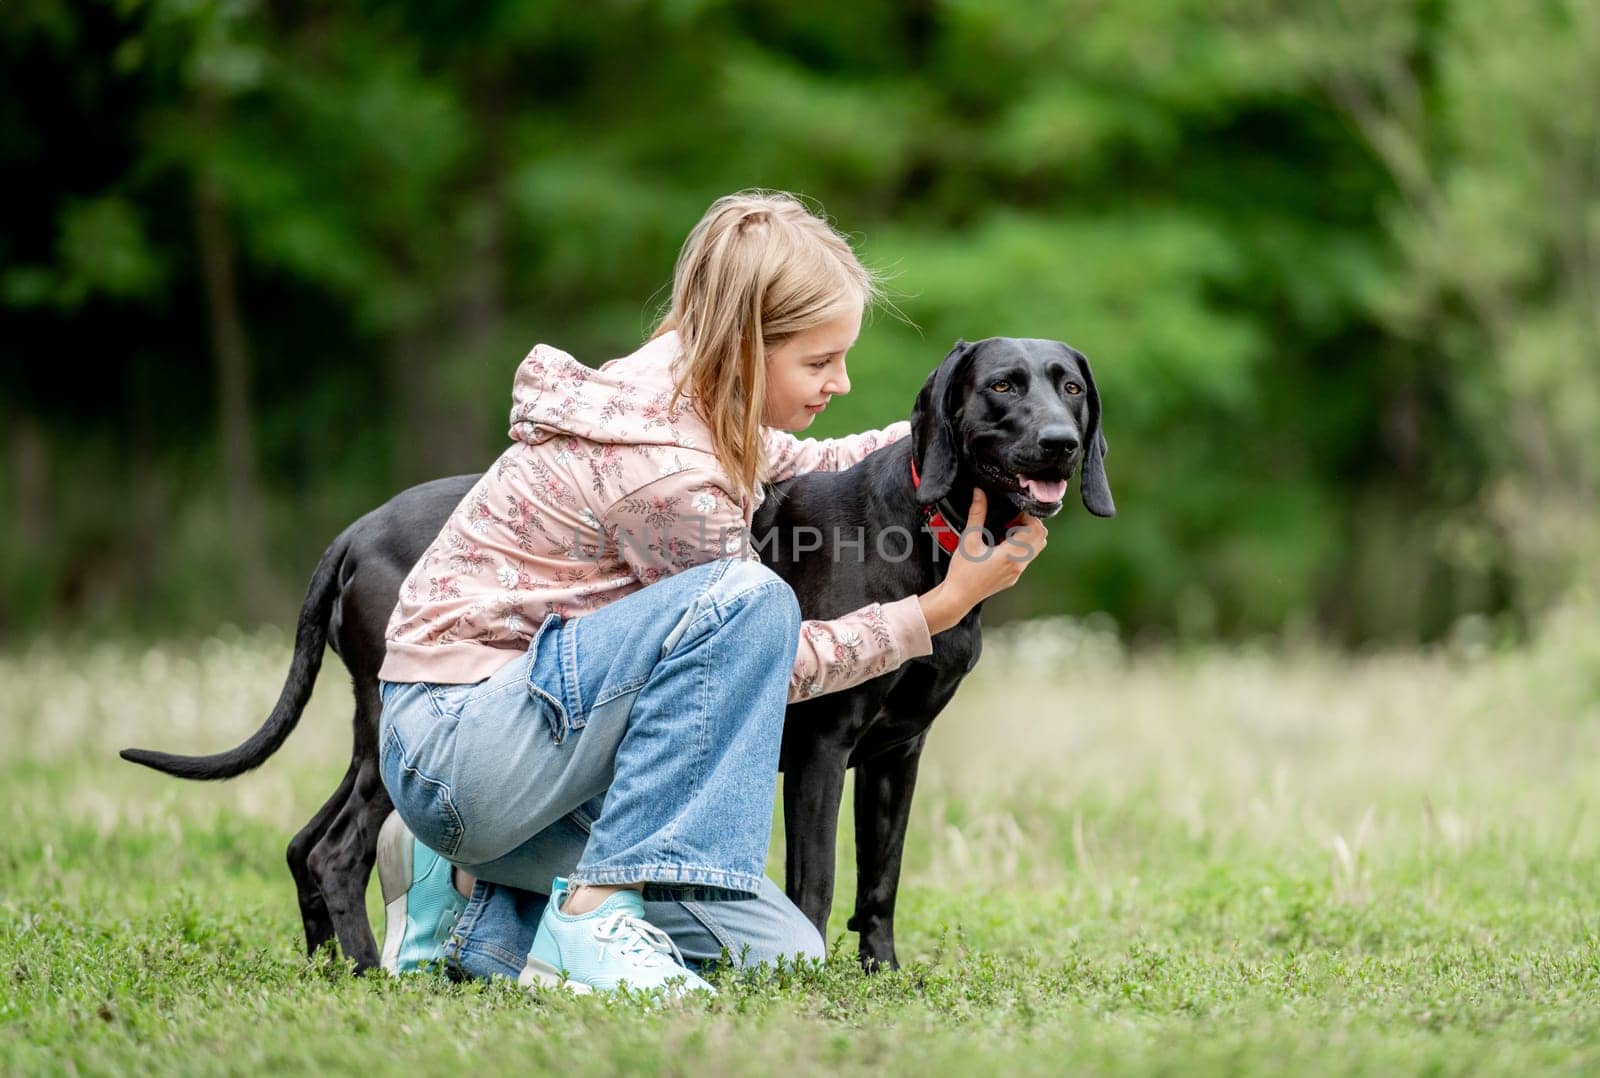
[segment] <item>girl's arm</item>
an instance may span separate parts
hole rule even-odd
[[[759,561],[740,506],[720,484],[720,477],[702,469],[692,469],[659,479],[615,502],[605,515],[604,525],[624,561],[643,584],[720,557]],[[931,634],[918,595],[887,603],[874,603],[835,619],[803,621],[789,688],[789,703],[848,688],[932,652]]]
[[[854,465],[877,449],[895,442],[910,434],[909,421],[899,421],[881,430],[869,431],[833,439],[801,439],[775,428],[763,428],[763,438],[769,469],[769,482],[776,482],[813,471],[840,471]]]

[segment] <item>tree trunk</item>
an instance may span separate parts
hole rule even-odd
[[[55,595],[40,593],[57,585],[53,571],[39,564],[50,549],[53,529],[51,518],[49,442],[39,423],[25,411],[6,409],[0,415],[4,421],[14,500],[8,511],[12,534],[7,553],[16,558],[17,568],[7,567],[6,587],[0,591],[0,646],[8,642],[9,635],[21,625],[38,619],[41,612],[55,604]]]
[[[396,461],[400,486],[452,474],[482,472],[494,457],[493,416],[504,415],[509,402],[513,364],[498,354],[505,325],[507,229],[501,166],[492,137],[479,172],[456,200],[463,231],[456,238],[459,272],[435,282],[436,300],[424,314],[414,315],[397,328],[390,346],[391,399],[399,425]],[[486,377],[486,364],[505,371],[504,378]],[[487,116],[493,112],[488,103],[481,103]]]
[[[437,395],[433,365],[435,350],[424,329],[427,318],[412,318],[397,328],[390,342],[388,371],[392,406],[396,423],[395,488],[450,474],[437,458],[434,440],[437,435],[435,409]]]
[[[492,153],[485,163],[485,171],[475,195],[479,215],[469,242],[469,251],[457,301],[455,322],[460,346],[457,361],[476,369],[461,381],[472,387],[496,381],[482,376],[485,370],[504,367],[506,374],[498,397],[479,393],[453,411],[450,441],[452,456],[459,471],[483,470],[490,463],[487,436],[493,414],[504,415],[510,392],[512,364],[497,354],[505,328],[505,309],[507,244],[505,215],[496,157]]]
[[[141,608],[146,608],[156,599],[162,583],[161,553],[164,546],[168,505],[157,450],[159,437],[154,416],[155,380],[148,361],[142,357],[132,365],[130,383],[127,444],[131,495],[129,549],[132,562],[133,600]]]
[[[7,428],[10,434],[13,481],[16,495],[12,525],[16,539],[26,552],[44,551],[49,542],[51,529],[49,519],[49,455],[48,444],[38,422],[25,412],[13,412],[8,417]]]
[[[209,326],[215,363],[219,449],[232,549],[250,619],[270,617],[279,605],[270,583],[263,540],[253,423],[251,357],[237,288],[235,253],[228,222],[225,196],[214,180],[201,176],[195,184],[193,206]]]

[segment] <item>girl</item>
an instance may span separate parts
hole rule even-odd
[[[515,374],[509,446],[466,497],[406,580],[390,623],[381,683],[380,772],[396,807],[379,838],[379,868],[387,914],[384,965],[397,973],[439,958],[466,976],[512,976],[526,985],[564,983],[579,989],[707,987],[688,967],[728,954],[741,963],[824,954],[817,931],[764,875],[785,704],[799,694],[842,690],[932,651],[931,635],[957,623],[975,603],[1010,585],[1043,542],[1018,541],[1019,557],[955,560],[945,581],[926,594],[802,624],[793,591],[758,561],[746,538],[764,484],[815,469],[839,470],[909,433],[908,422],[837,440],[797,440],[834,395],[849,392],[846,359],[877,286],[841,235],[788,194],[741,193],[717,200],[689,235],[678,258],[670,312],[643,347],[594,371],[552,347],[536,346]]]

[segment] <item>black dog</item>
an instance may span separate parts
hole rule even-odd
[[[980,485],[989,497],[987,530],[997,537],[1020,511],[1044,518],[1059,511],[1065,482],[1081,462],[1080,495],[1090,512],[1107,518],[1116,512],[1104,473],[1099,400],[1086,356],[1055,341],[995,338],[956,347],[926,381],[914,406],[911,437],[884,448],[844,472],[807,474],[772,487],[753,528],[764,561],[794,587],[804,617],[827,620],[864,606],[926,592],[945,577],[956,535],[968,525],[958,510]],[[308,700],[326,642],[341,656],[353,678],[356,705],[352,762],[338,789],[292,841],[288,851],[310,952],[335,937],[360,970],[377,965],[378,951],[365,915],[364,893],[375,857],[378,829],[392,807],[377,775],[378,671],[384,656],[384,632],[403,579],[478,477],[462,476],[412,487],[346,529],[318,563],[300,616],[291,668],[279,701],[259,732],[235,750],[203,758],[129,749],[124,758],[185,778],[224,779],[261,765],[288,737]],[[856,768],[857,900],[849,926],[860,934],[860,957],[865,968],[894,967],[893,917],[902,848],[918,763],[929,727],[980,655],[979,607],[935,639],[933,653],[854,688],[790,704],[783,748],[787,894],[825,935],[832,901],[836,828],[846,769]]]

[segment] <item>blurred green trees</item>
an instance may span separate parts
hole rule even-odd
[[[1051,551],[995,614],[1110,611],[1127,630],[1194,635],[1317,628],[1350,640],[1436,636],[1464,612],[1519,619],[1539,613],[1595,563],[1600,399],[1600,10],[1579,0],[1332,0],[1300,9],[1265,0],[794,2],[662,2],[268,5],[253,0],[20,1],[0,7],[0,169],[6,180],[0,295],[7,359],[1,379],[0,633],[71,623],[183,629],[286,616],[319,551],[347,522],[409,482],[484,467],[502,445],[511,373],[530,344],[544,339],[595,363],[631,349],[654,321],[681,237],[715,195],[754,185],[812,195],[887,273],[903,320],[880,313],[851,357],[854,390],[817,427],[820,435],[879,426],[906,415],[920,381],[956,337],[1060,336],[1091,355],[1104,395],[1120,518],[1104,523],[1064,510]]]

